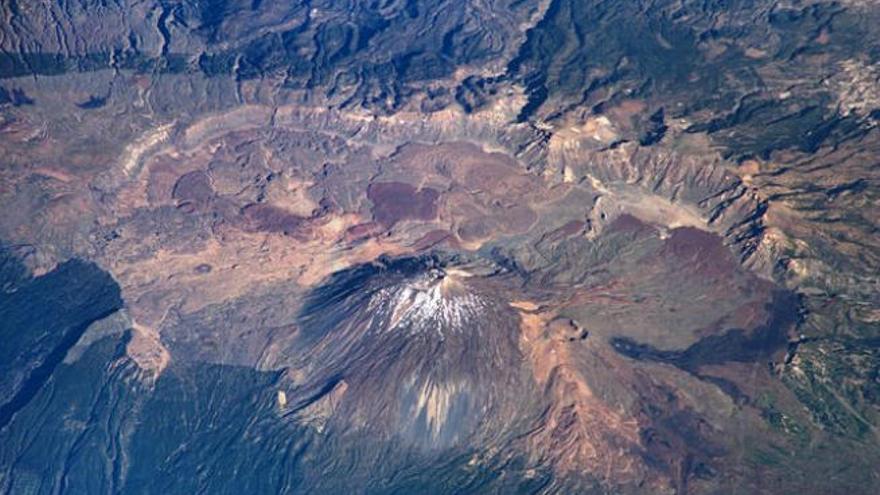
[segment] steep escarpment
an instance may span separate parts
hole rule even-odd
[[[0,406],[0,430],[10,423],[18,412],[28,404],[52,376],[57,367],[91,324],[109,316],[123,306],[118,287],[109,275],[93,264],[77,260],[72,260],[41,276],[31,279],[3,278],[3,292],[0,301],[0,329],[4,343],[2,354],[3,378],[0,384],[4,399]],[[13,253],[3,251],[4,265],[20,264]]]

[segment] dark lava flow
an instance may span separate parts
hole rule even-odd
[[[623,337],[612,338],[611,343],[617,352],[632,359],[667,363],[694,374],[704,365],[712,365],[730,362],[753,362],[768,358],[774,353],[788,345],[788,331],[800,318],[799,308],[800,302],[797,295],[787,291],[778,290],[774,292],[772,302],[767,305],[770,315],[768,322],[749,331],[737,328],[729,329],[722,334],[705,337],[683,350],[667,351]]]

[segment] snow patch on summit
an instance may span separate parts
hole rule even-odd
[[[380,331],[394,331],[405,330],[412,334],[427,331],[435,331],[440,338],[444,338],[446,331],[461,333],[468,329],[469,324],[477,319],[482,311],[487,308],[488,302],[480,296],[469,292],[460,279],[467,277],[466,272],[448,271],[433,269],[401,283],[381,289],[372,296],[368,308],[373,314],[373,318],[379,317],[383,324],[379,326]]]

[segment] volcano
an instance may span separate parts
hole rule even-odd
[[[376,432],[377,438],[399,438],[403,443],[434,450],[466,445],[478,437],[499,435],[488,428],[496,417],[510,417],[516,406],[503,398],[508,388],[525,389],[517,342],[518,314],[505,302],[500,275],[478,276],[434,257],[391,259],[380,265],[371,264],[339,273],[307,298],[300,317],[301,333],[293,345],[301,350],[302,371],[295,364],[296,374],[306,377],[287,397],[308,397],[304,404],[292,404],[292,408],[310,416],[310,411],[321,408],[325,396],[345,384],[347,397],[339,396],[335,403],[342,409],[332,417],[340,429],[361,428]]]

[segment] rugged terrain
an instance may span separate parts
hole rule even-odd
[[[0,332],[0,493],[873,493],[880,480],[880,191],[880,5],[866,1],[548,1],[264,2],[259,0],[9,1],[0,5]]]

